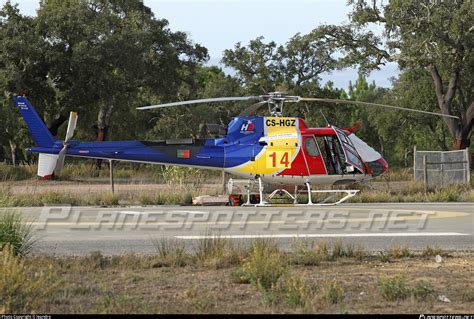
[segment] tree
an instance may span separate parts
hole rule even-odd
[[[182,138],[195,137],[200,137],[200,131],[203,125],[208,124],[218,124],[224,126],[228,124],[233,116],[236,116],[243,108],[242,103],[222,104],[212,103],[193,106],[184,106],[155,111],[159,115],[151,117],[154,124],[153,129],[148,132],[148,138],[165,138],[178,137]],[[194,80],[195,95],[191,95],[189,86],[185,85],[181,88],[182,96],[193,99],[228,96],[240,96],[244,94],[242,89],[238,80],[224,73],[221,69],[215,66],[207,67],[203,65],[197,68]],[[173,130],[168,129],[172,126]]]
[[[113,113],[120,112],[128,113],[129,109],[138,105],[132,102],[148,91],[150,98],[167,100],[175,97],[181,83],[193,78],[193,68],[207,58],[207,50],[189,41],[183,32],[170,32],[167,20],[156,19],[150,9],[138,0],[125,1],[115,0],[68,1],[48,0],[43,2],[38,13],[38,23],[51,52],[49,62],[51,66],[50,75],[52,86],[56,89],[59,100],[58,104],[66,106],[65,110],[75,107],[96,109],[96,137],[98,141],[106,140]]]
[[[20,159],[21,150],[31,143],[31,139],[25,132],[26,127],[14,111],[12,98],[14,94],[30,94],[35,97],[34,101],[43,106],[47,104],[52,99],[53,93],[47,83],[47,67],[43,62],[44,51],[45,47],[40,35],[37,33],[34,18],[21,15],[17,5],[13,6],[8,0],[0,11],[0,88],[2,92],[0,103],[1,124],[0,139],[1,145],[5,147],[4,154],[10,154],[10,162],[15,165]],[[39,107],[38,112],[48,120],[46,107]]]
[[[453,148],[457,149],[469,147],[474,115],[474,88],[472,74],[474,67],[474,3],[469,0],[447,0],[443,1],[425,0],[393,0],[387,3],[375,0],[350,0],[348,4],[352,5],[351,24],[341,26],[325,25],[316,29],[325,34],[328,45],[338,47],[345,55],[342,61],[347,65],[359,64],[361,71],[370,71],[390,62],[397,62],[402,70],[422,70],[431,76],[438,107],[443,114],[457,115],[461,118],[460,122],[450,118],[443,118],[453,139]],[[377,25],[383,26],[384,30],[381,36],[367,30]]]

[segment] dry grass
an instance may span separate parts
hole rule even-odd
[[[55,277],[54,270],[51,264],[39,268],[35,265],[27,262],[22,258],[18,257],[14,249],[10,245],[6,245],[0,252],[0,313],[37,313],[39,309],[44,307],[49,297],[54,295],[59,284],[59,280]]]
[[[466,286],[471,280],[473,258],[471,254],[444,253],[443,268],[437,264],[426,252],[411,252],[407,246],[395,246],[382,253],[393,259],[387,264],[374,255],[365,252],[357,253],[353,245],[344,245],[340,242],[312,241],[294,241],[294,252],[281,252],[273,240],[255,240],[248,247],[234,244],[226,239],[208,234],[209,238],[188,248],[183,241],[155,238],[156,254],[147,256],[130,255],[106,256],[97,251],[87,256],[56,258],[47,256],[15,257],[9,246],[2,253],[2,271],[0,275],[0,312],[97,313],[306,313],[317,313],[458,312],[467,312],[472,301],[472,288]],[[436,302],[437,293],[446,295],[453,301],[449,304]],[[301,262],[301,249],[317,261]]]
[[[100,176],[91,178],[91,164],[67,164],[61,181],[53,181],[31,182],[35,177],[36,166],[20,166],[14,167],[0,164],[0,207],[27,206],[39,206],[51,204],[90,205],[116,205],[121,204],[144,205],[167,205],[172,204],[191,205],[193,197],[204,194],[214,195],[222,192],[221,176],[219,172],[189,168],[167,167],[158,165],[128,164],[119,165],[114,172],[117,180],[124,179],[116,184],[116,195],[111,195],[108,184],[108,169],[101,170]],[[348,202],[374,203],[382,202],[474,202],[474,191],[470,185],[452,186],[426,191],[423,185],[412,181],[410,169],[393,170],[381,179],[377,179],[365,185],[359,184],[355,187],[361,189],[360,193]],[[300,201],[305,201],[303,196]]]
[[[334,260],[323,261],[315,266],[291,265],[288,256],[276,250],[270,242],[258,242],[247,250],[248,258],[222,268],[214,269],[200,265],[191,257],[195,254],[191,249],[183,253],[190,258],[186,264],[178,263],[163,264],[161,259],[182,248],[181,244],[167,244],[165,256],[139,256],[129,255],[110,257],[97,252],[88,256],[59,258],[37,256],[18,258],[10,254],[1,253],[2,271],[0,275],[0,312],[47,313],[406,313],[421,312],[464,313],[472,309],[471,267],[474,260],[471,254],[452,254],[443,263],[443,267],[437,267],[436,263],[413,253],[411,258],[394,259],[390,264],[383,263],[374,256],[368,256],[361,262],[356,258],[344,257]],[[235,282],[232,273],[242,268],[252,273],[251,284]],[[452,303],[437,302],[437,294],[446,295]],[[276,254],[280,254],[276,260],[287,264],[283,268],[273,266]],[[271,257],[265,260],[262,256]]]

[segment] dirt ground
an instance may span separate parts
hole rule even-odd
[[[472,253],[458,253],[444,258],[442,263],[437,263],[434,257],[408,257],[385,262],[376,257],[361,261],[347,258],[323,262],[316,266],[290,266],[290,276],[302,278],[307,284],[317,286],[330,281],[337,281],[343,289],[343,301],[336,304],[329,304],[321,299],[321,293],[318,289],[312,294],[309,303],[303,306],[292,306],[284,299],[274,302],[268,302],[263,292],[251,284],[235,283],[232,274],[236,268],[212,269],[194,266],[176,267],[159,267],[143,257],[121,257],[113,263],[87,259],[55,259],[54,266],[58,271],[61,279],[61,285],[58,293],[53,296],[37,311],[48,313],[418,313],[474,313],[474,305],[472,295],[466,300],[466,291],[472,291],[474,280],[473,272],[474,258]],[[428,281],[434,289],[434,293],[420,301],[410,297],[402,301],[387,301],[382,297],[379,279],[382,274],[393,276],[400,274],[406,277],[409,286],[422,279]],[[31,262],[41,265],[46,262],[44,257],[29,257]],[[440,295],[446,296],[451,302],[438,301]]]

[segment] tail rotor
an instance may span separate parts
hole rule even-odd
[[[75,128],[76,130],[77,120],[78,116],[76,112],[71,112],[70,115],[67,130],[65,139],[63,142],[63,146],[58,155],[58,159],[57,160],[55,170],[54,168],[55,173],[61,174],[63,172],[66,154],[67,154],[67,150],[69,146],[69,142],[72,138],[74,134]]]

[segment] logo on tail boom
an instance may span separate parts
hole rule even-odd
[[[243,134],[249,134],[254,133],[255,127],[251,120],[248,120],[248,122],[243,124],[242,125],[240,133]]]

